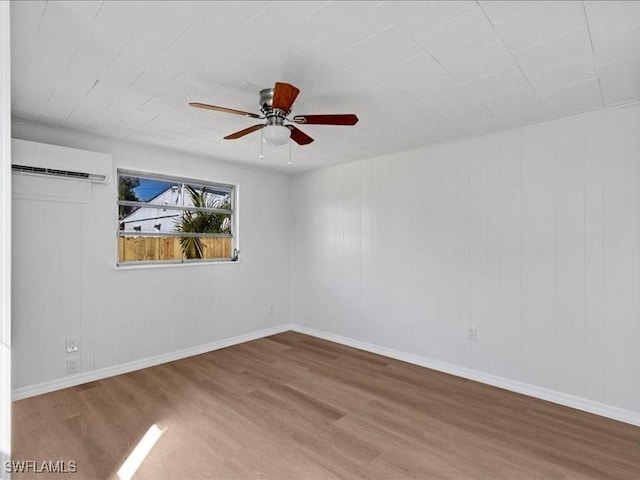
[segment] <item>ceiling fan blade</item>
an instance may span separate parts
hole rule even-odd
[[[292,106],[300,91],[297,87],[287,83],[276,82],[275,84],[272,104],[272,108],[282,110],[286,112],[290,112]]]
[[[355,114],[320,114],[318,115],[296,115],[292,121],[297,123],[304,124],[333,125],[355,125],[359,120]]]
[[[290,125],[286,125],[291,131],[291,139],[300,145],[306,145],[311,143],[315,140],[294,126]]]
[[[208,109],[221,112],[235,114],[253,118],[261,118],[260,115],[252,113],[234,109],[223,107],[206,104],[195,102],[190,102],[189,105],[193,107]]]
[[[254,132],[263,128],[267,125],[265,124],[257,124],[239,131],[235,132],[224,137],[224,139],[231,140],[240,138],[250,133]]]

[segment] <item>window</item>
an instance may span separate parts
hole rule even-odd
[[[159,175],[118,170],[118,265],[149,263],[179,263],[227,260],[237,260],[236,236],[234,219],[235,189],[232,185],[168,177]]]

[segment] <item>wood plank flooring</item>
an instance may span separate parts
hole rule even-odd
[[[640,479],[640,428],[293,332],[285,333],[151,368],[15,402],[13,406],[13,457],[17,460],[76,460],[77,474],[53,474],[48,478],[101,479],[116,478],[116,471],[152,424],[167,429],[136,473],[138,479],[278,479],[546,479]],[[46,479],[47,475],[14,475],[14,479],[31,478]]]

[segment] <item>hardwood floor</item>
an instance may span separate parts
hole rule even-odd
[[[99,479],[116,478],[116,471],[152,424],[166,429],[135,475],[140,479],[492,479],[640,479],[640,428],[289,331],[275,336],[13,403],[13,451],[15,460],[76,460],[77,474],[52,474],[49,478]],[[40,474],[31,476],[43,480],[48,476]],[[15,473],[14,480],[28,477]]]

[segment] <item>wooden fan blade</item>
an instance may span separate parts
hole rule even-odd
[[[233,139],[237,139],[242,137],[250,133],[254,132],[263,128],[267,125],[264,124],[258,124],[252,126],[236,132],[228,135],[223,138],[229,140]]]
[[[318,115],[296,115],[293,119],[294,122],[304,124],[334,125],[355,125],[359,120],[355,114],[320,114]]]
[[[193,107],[207,109],[227,113],[235,114],[253,118],[261,118],[260,115],[244,111],[223,107],[206,104],[194,102],[190,102],[189,105]]]
[[[272,108],[282,110],[286,112],[290,112],[292,106],[300,91],[298,88],[290,84],[278,82],[275,84],[272,104]]]
[[[315,140],[294,126],[290,125],[286,125],[291,131],[291,139],[300,145],[306,145],[311,143]]]

